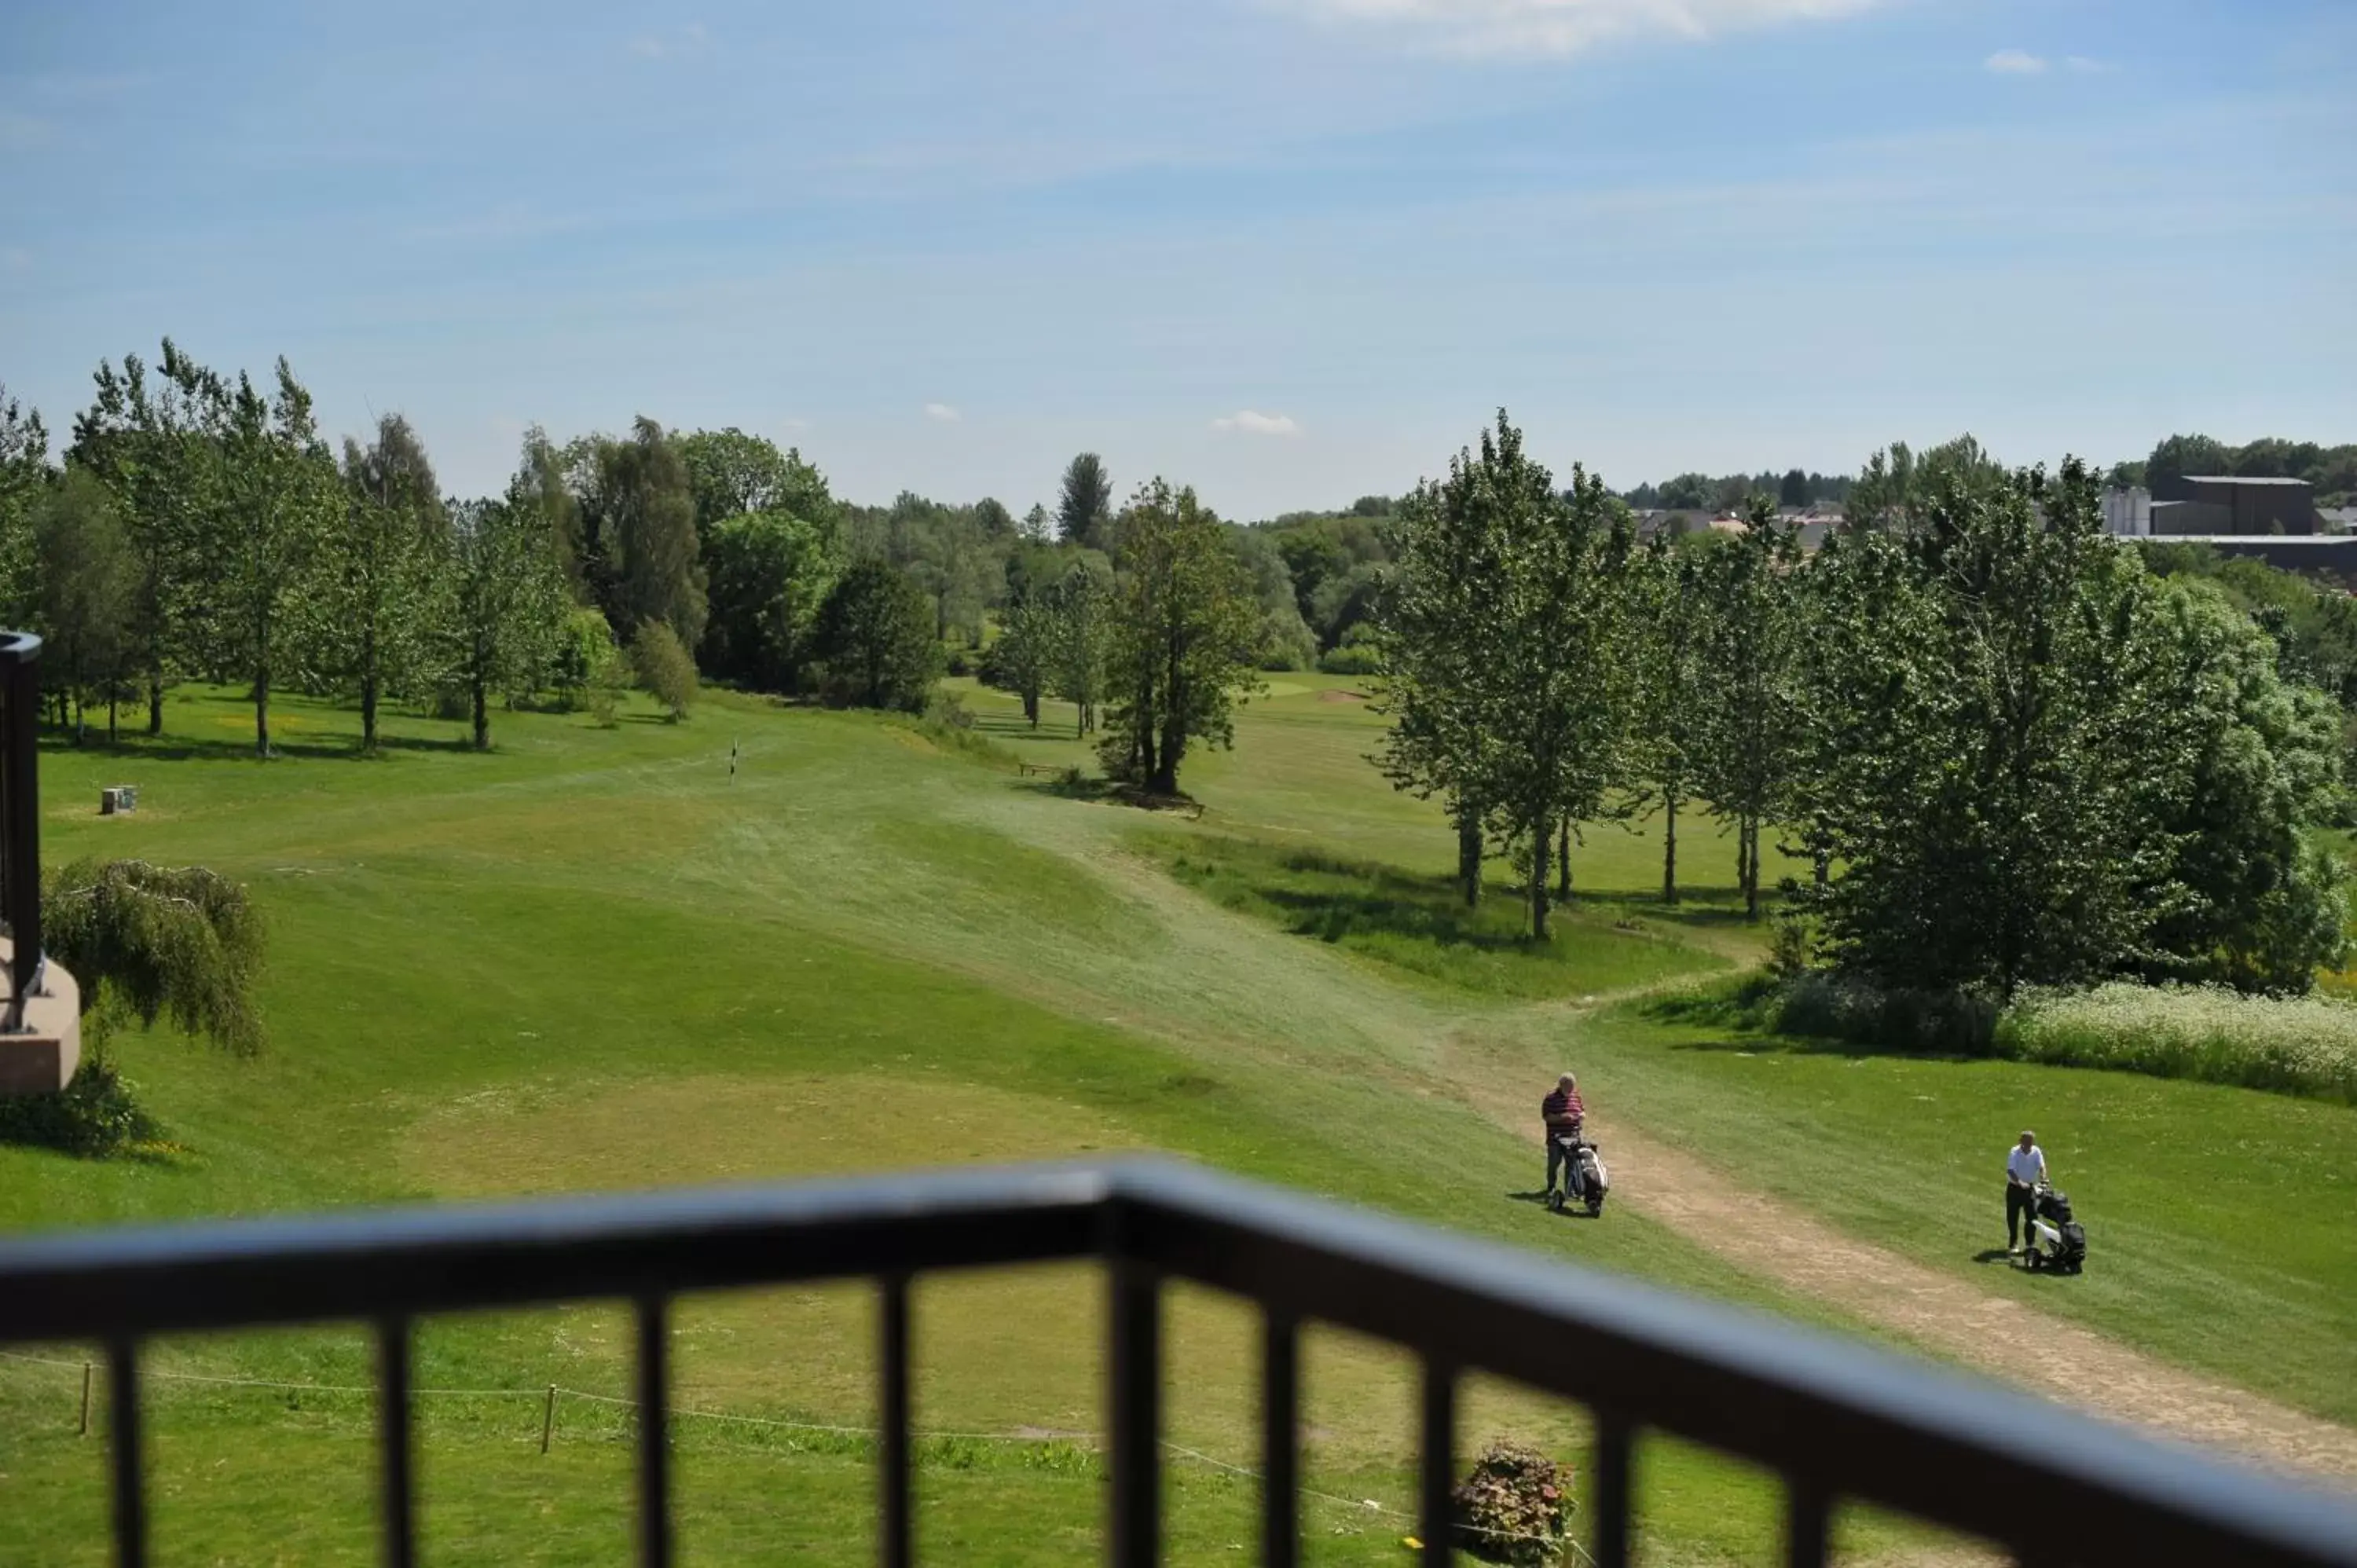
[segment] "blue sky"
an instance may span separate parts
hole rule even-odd
[[[17,2],[0,14],[0,147],[16,195],[0,216],[0,380],[65,429],[97,361],[173,337],[210,364],[259,367],[289,355],[335,433],[406,412],[455,491],[495,489],[530,421],[561,436],[650,414],[675,426],[737,424],[801,446],[850,498],[1046,499],[1072,451],[1101,450],[1122,487],[1159,471],[1242,518],[1402,489],[1444,463],[1502,403],[1559,470],[1581,459],[1620,486],[1687,467],[1853,467],[1874,445],[1974,432],[2011,460],[2137,456],[2169,430],[2357,440],[2357,5],[2321,0],[868,0],[854,4],[255,5]]]

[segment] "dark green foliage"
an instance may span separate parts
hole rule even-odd
[[[1231,744],[1237,696],[1255,689],[1263,626],[1246,569],[1230,547],[1216,516],[1200,503],[1191,487],[1175,489],[1159,478],[1140,489],[1120,520],[1121,569],[1106,660],[1110,712],[1100,756],[1108,776],[1167,797],[1178,793],[1179,769],[1189,746],[1197,742],[1222,747]]]
[[[1568,1518],[1573,1509],[1571,1468],[1528,1446],[1499,1439],[1484,1448],[1466,1478],[1451,1490],[1451,1502],[1462,1549],[1487,1561],[1514,1564],[1519,1568],[1545,1568],[1564,1556]]]
[[[594,437],[582,444],[576,463],[585,578],[594,597],[622,638],[648,619],[664,619],[684,647],[697,646],[707,617],[706,581],[698,542],[695,492],[681,453],[655,421],[640,415],[628,438]]]
[[[253,994],[264,957],[264,928],[242,886],[204,867],[167,868],[135,860],[83,860],[53,872],[43,879],[43,937],[48,953],[78,978],[85,1015],[103,1021],[118,1008],[149,1027],[167,1015],[177,1027],[242,1056],[261,1050],[266,1038]]]
[[[1777,498],[1780,507],[1795,509],[1807,507],[1813,498],[1807,474],[1803,469],[1793,468],[1785,473],[1780,486]]]
[[[438,661],[448,676],[445,694],[457,694],[471,717],[474,745],[483,750],[490,746],[490,699],[496,694],[535,691],[547,677],[564,639],[568,606],[558,554],[560,542],[551,532],[537,458],[528,442],[524,461],[506,499],[472,501],[452,508],[443,596],[448,610],[439,628]]]
[[[781,511],[832,532],[837,510],[823,474],[802,458],[798,449],[780,450],[773,442],[731,426],[719,431],[694,431],[672,438],[688,478],[698,533],[708,545],[710,531],[724,521],[747,513]]]
[[[1749,920],[1760,917],[1761,831],[1790,801],[1803,731],[1797,681],[1797,653],[1804,632],[1799,593],[1800,552],[1792,532],[1780,525],[1771,504],[1762,496],[1754,499],[1743,532],[1716,547],[1688,553],[1693,590],[1708,608],[1696,628],[1693,688],[1696,704],[1690,727],[1670,720],[1692,744],[1693,786],[1717,816],[1735,828],[1738,886]]]
[[[343,450],[343,503],[319,542],[317,577],[307,605],[307,638],[316,672],[361,698],[363,751],[376,750],[379,704],[385,694],[414,689],[424,673],[433,620],[445,607],[436,601],[436,572],[448,543],[448,519],[423,445],[400,414],[382,417],[375,442],[366,449],[348,438]]]
[[[161,1141],[164,1130],[139,1106],[133,1083],[123,1078],[112,1058],[89,1045],[87,1031],[85,1054],[73,1078],[64,1089],[51,1093],[0,1099],[0,1143],[48,1148],[86,1158],[126,1153]]]
[[[814,640],[814,654],[823,666],[822,692],[834,703],[922,713],[941,669],[942,650],[934,635],[932,605],[926,594],[884,561],[870,558],[855,564],[835,584],[821,608]]]
[[[639,684],[664,708],[669,722],[679,723],[688,715],[697,693],[696,666],[667,622],[651,619],[640,626],[630,650],[632,671]]]
[[[2319,443],[2265,436],[2235,447],[2201,435],[2172,435],[2158,443],[2134,482],[2148,484],[2155,499],[2186,499],[2183,478],[2199,476],[2299,478],[2314,486],[2319,504],[2346,504],[2357,499],[2357,442],[2326,447]]]
[[[1110,553],[1114,542],[1110,535],[1112,521],[1113,483],[1100,456],[1086,451],[1073,457],[1063,474],[1057,520],[1059,537],[1066,543]]]
[[[705,539],[711,612],[699,658],[707,673],[762,691],[796,693],[819,611],[840,567],[832,527],[786,511],[757,511],[730,517],[713,527]]]
[[[2337,744],[2322,704],[2281,682],[2261,634],[2179,590],[2162,590],[2101,532],[2095,479],[2073,462],[2058,476],[1994,473],[1974,452],[1918,466],[1893,507],[1906,529],[1851,532],[1828,543],[1811,575],[1812,634],[1806,640],[1805,813],[1816,848],[1843,874],[1804,892],[1837,967],[1886,987],[1942,993],[2083,983],[2121,973],[2294,987],[2339,950],[2338,929],[2326,932],[2333,881],[2302,838],[2337,783]]]
[[[1317,668],[1326,673],[1348,675],[1371,675],[1380,673],[1383,667],[1380,647],[1370,639],[1345,643],[1318,656]]]
[[[33,518],[36,507],[51,482],[47,431],[38,413],[7,396],[5,385],[0,385],[0,614],[21,625],[33,596]]]
[[[78,707],[102,703],[108,710],[109,739],[113,738],[115,704],[132,694],[137,563],[110,492],[84,470],[71,469],[39,499],[31,523],[39,572],[34,621],[44,636],[43,675],[48,688],[69,692]]]

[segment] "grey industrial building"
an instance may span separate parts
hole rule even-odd
[[[2314,535],[2318,530],[2313,489],[2308,481],[2296,478],[2186,476],[2154,486],[2148,528],[2156,535]]]

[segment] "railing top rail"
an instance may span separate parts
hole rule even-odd
[[[0,661],[21,663],[38,659],[43,646],[43,639],[37,633],[15,630],[0,630]]]
[[[1408,1345],[1447,1366],[1501,1373],[1628,1420],[1711,1444],[1812,1483],[2054,1555],[2182,1560],[2224,1551],[2235,1560],[2357,1564],[2357,1507],[2348,1498],[2146,1438],[2018,1392],[1870,1347],[1529,1253],[1166,1162],[1146,1160],[928,1173],[841,1181],[70,1232],[0,1241],[0,1341],[124,1336],[687,1291],[798,1280],[1097,1256],[1125,1259]],[[2037,1510],[2053,1534],[2021,1541],[2003,1515],[2025,1487],[2061,1488],[2072,1507]]]

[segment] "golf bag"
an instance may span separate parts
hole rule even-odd
[[[1550,1207],[1559,1211],[1569,1202],[1582,1203],[1590,1218],[1599,1215],[1609,1190],[1609,1174],[1601,1159],[1598,1146],[1577,1133],[1553,1133],[1556,1144],[1566,1152],[1566,1191],[1550,1197]]]
[[[2042,1183],[2034,1190],[2024,1262],[2031,1270],[2044,1269],[2073,1273],[2081,1272],[2087,1251],[2083,1227],[2076,1221],[2067,1195]]]

